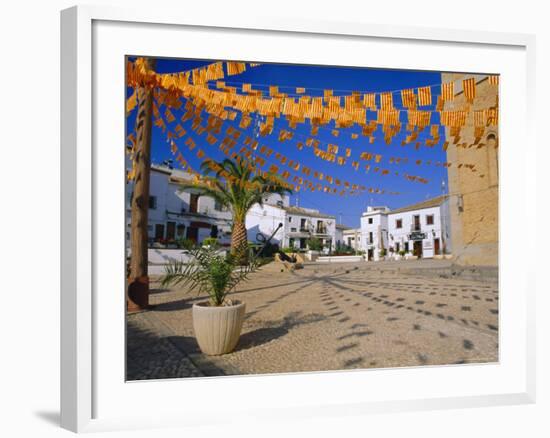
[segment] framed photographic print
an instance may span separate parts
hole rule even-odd
[[[200,424],[212,416],[200,407],[215,396],[220,408],[215,417],[221,422],[243,415],[261,418],[271,415],[298,417],[533,402],[534,398],[534,314],[529,279],[532,275],[524,252],[533,242],[531,236],[518,236],[524,207],[534,200],[534,176],[525,169],[534,145],[531,136],[533,41],[531,36],[334,23],[294,22],[269,18],[226,19],[77,6],[62,12],[62,426],[75,431]]]

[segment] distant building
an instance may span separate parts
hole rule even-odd
[[[345,245],[357,251],[362,249],[361,242],[361,228],[349,228],[343,231],[343,240]]]
[[[336,224],[335,227],[335,247],[337,247],[345,244],[344,239],[344,233],[347,229],[348,230],[352,228],[342,224]]]
[[[284,242],[283,246],[301,249],[307,249],[309,239],[314,238],[319,239],[326,249],[335,247],[336,221],[334,216],[322,213],[319,210],[299,207],[286,206],[281,208],[284,212],[285,217],[284,224]]]
[[[473,77],[476,79],[476,98],[471,107],[470,114],[459,136],[452,136],[450,128],[445,128],[446,139],[449,143],[447,151],[447,161],[454,163],[448,170],[450,201],[450,211],[452,231],[453,257],[456,264],[469,265],[496,266],[498,262],[498,205],[499,183],[498,144],[499,137],[498,126],[486,126],[483,137],[475,140],[473,115],[474,111],[498,106],[498,86],[489,84],[487,76],[481,76],[447,73],[443,73],[442,82],[455,81],[455,96],[453,100],[445,103],[444,110],[451,111],[464,108],[466,104],[462,86],[462,79]],[[474,171],[464,166],[459,167],[461,163],[475,164]]]
[[[371,261],[377,261],[380,257],[380,250],[388,248],[388,218],[389,208],[385,206],[367,206],[367,211],[362,214],[361,221],[362,248],[366,253],[366,260]]]
[[[366,251],[366,258],[370,261],[377,261],[383,256],[387,258],[399,258],[399,252],[404,251],[411,256],[422,258],[431,258],[437,255],[449,254],[451,249],[449,206],[448,196],[444,195],[402,208],[391,210],[384,206],[368,207],[361,217],[361,223],[362,249]]]

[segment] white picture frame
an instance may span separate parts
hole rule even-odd
[[[124,309],[118,300],[106,311],[101,307],[111,303],[97,297],[103,282],[120,281],[116,265],[111,273],[103,269],[102,236],[122,234],[122,226],[101,213],[121,200],[115,196],[108,200],[102,195],[123,161],[107,157],[103,145],[102,118],[109,117],[105,96],[98,96],[106,62],[97,62],[105,49],[105,39],[110,38],[114,60],[125,51],[125,36],[140,26],[152,33],[200,32],[203,37],[233,32],[236,40],[251,35],[281,40],[281,46],[289,45],[288,38],[333,38],[336,44],[375,44],[443,47],[450,43],[466,53],[477,50],[498,51],[505,59],[507,51],[524,61],[510,67],[508,85],[523,87],[507,97],[507,74],[502,75],[502,110],[503,190],[513,191],[535,206],[535,175],[524,168],[519,171],[524,182],[514,185],[507,183],[506,169],[509,163],[522,159],[509,146],[510,139],[523,138],[522,151],[534,157],[534,66],[535,38],[530,35],[406,27],[376,26],[359,22],[349,23],[240,15],[240,19],[228,19],[221,14],[196,15],[185,11],[151,9],[147,11],[106,7],[78,6],[63,11],[61,15],[61,103],[62,111],[61,150],[61,297],[61,426],[75,432],[201,424],[201,415],[181,415],[189,409],[179,405],[169,410],[161,405],[147,417],[131,410],[115,412],[115,405],[124,405],[118,397],[128,389],[132,398],[138,394],[170,392],[170,386],[185,384],[187,393],[196,395],[216,389],[247,392],[264,382],[272,386],[301,387],[310,397],[298,397],[293,405],[275,392],[271,405],[260,400],[254,408],[244,404],[217,415],[218,421],[230,421],[234,416],[304,418],[319,415],[361,415],[367,413],[533,403],[535,399],[535,321],[533,280],[535,273],[529,264],[515,259],[513,246],[503,249],[501,268],[513,266],[514,272],[501,272],[505,311],[501,316],[501,363],[493,369],[482,365],[450,368],[426,367],[409,370],[376,370],[335,373],[316,373],[275,376],[230,377],[221,379],[191,379],[187,382],[175,381],[128,383],[120,382],[120,392],[107,393],[105,382],[120,377],[121,342],[106,345],[105,330],[113,331],[119,339]],[[415,381],[457,378],[459,387],[462,369],[488,383],[475,393],[466,387],[447,393],[444,388],[421,397],[415,388],[383,391],[388,378],[403,383],[412,372]],[[167,55],[155,52],[154,36],[147,42],[135,37],[126,54]],[[505,214],[500,237],[514,226],[516,219],[509,203],[503,200],[500,213]],[[381,382],[378,390],[371,382],[372,394],[353,394],[348,391],[361,381]],[[108,97],[113,108],[123,108],[122,89]],[[505,323],[514,317],[518,324],[513,336]],[[506,122],[513,116],[524,121],[508,129]],[[123,145],[124,132],[120,132],[113,141]],[[198,46],[189,57],[199,57],[202,49]],[[517,290],[517,296],[505,293],[508,287]],[[117,365],[105,360],[110,351]],[[500,373],[513,358],[514,363],[508,371]],[[122,58],[113,75],[121,73]],[[301,58],[293,54],[287,61],[294,62]],[[121,323],[112,323],[116,315],[120,315]],[[251,47],[242,57],[253,56]],[[107,406],[106,393],[114,406]],[[528,236],[528,245],[534,245],[533,238]],[[107,377],[112,366],[118,370]],[[273,60],[281,55],[273,52]],[[314,388],[324,388],[319,394]]]

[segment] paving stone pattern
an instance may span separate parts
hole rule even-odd
[[[422,275],[412,275],[400,270],[384,270],[364,264],[311,264],[296,272],[281,272],[277,264],[270,264],[251,276],[231,298],[246,302],[247,312],[240,340],[235,351],[224,356],[208,357],[200,352],[194,338],[191,315],[192,304],[205,298],[183,289],[157,290],[150,296],[155,310],[128,316],[128,380],[141,379],[313,371],[498,362],[498,291],[496,279],[473,280],[443,278],[426,270]]]

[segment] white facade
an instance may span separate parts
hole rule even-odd
[[[262,234],[265,238],[269,238],[277,230],[270,243],[278,244],[281,249],[284,245],[284,226],[278,229],[279,224],[285,224],[285,209],[266,203],[261,207],[257,204],[252,207],[247,214],[246,219],[246,224],[248,240],[255,243],[261,243],[258,239],[258,234]]]
[[[294,207],[285,207],[284,236],[283,247],[292,247],[298,249],[308,249],[307,241],[312,238],[318,238],[324,246],[324,251],[328,252],[330,247],[334,249],[336,232],[336,221],[334,216],[326,215],[314,209]]]
[[[351,248],[355,250],[362,250],[362,232],[360,227],[356,229],[348,229],[343,231],[342,235],[344,244]]]
[[[384,258],[398,259],[415,257],[426,258],[432,258],[437,255],[450,254],[451,250],[449,204],[448,197],[441,196],[410,206],[391,211],[386,207],[368,207],[367,211],[361,217],[361,232],[363,239],[363,248],[367,253],[367,260],[379,260],[385,252]],[[405,252],[405,255],[400,255],[399,252]]]
[[[344,244],[344,231],[350,229],[350,228],[342,224],[337,224],[335,228],[335,246],[337,247]]]
[[[361,248],[366,252],[366,260],[371,261],[375,261],[379,260],[381,255],[380,252],[388,249],[388,214],[390,210],[384,206],[369,206],[366,212],[364,212],[361,218]]]
[[[215,203],[213,199],[205,196],[197,196],[187,191],[181,191],[179,183],[192,180],[192,176],[185,172],[163,166],[152,165],[150,175],[150,194],[148,216],[148,234],[150,242],[164,240],[169,241],[181,238],[187,238],[196,242],[202,242],[205,238],[216,235],[221,244],[229,244],[231,233],[231,212]],[[131,213],[131,198],[133,194],[133,183],[129,182],[126,187],[126,214],[127,236],[129,241]]]

